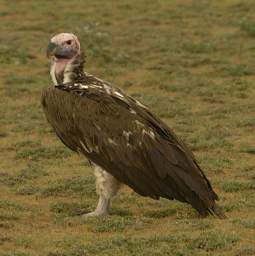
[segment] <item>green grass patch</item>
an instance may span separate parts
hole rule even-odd
[[[188,42],[190,43],[186,43],[183,45],[183,49],[188,52],[193,54],[197,54],[210,53],[215,52],[217,50],[215,44],[212,42],[202,42],[198,43]]]
[[[151,224],[151,220],[144,218],[139,218],[128,216],[124,217],[120,216],[113,215],[115,216],[109,216],[105,218],[88,218],[90,219],[84,221],[83,223],[88,224],[88,227],[90,231],[95,233],[114,232],[122,232],[125,230],[135,229],[136,230],[143,229],[147,226]]]
[[[255,255],[255,246],[251,244],[247,244],[242,246],[241,247],[241,248],[236,251],[238,252],[235,252],[234,256],[251,256]]]
[[[1,210],[0,215],[0,221],[15,221],[19,219],[19,217],[17,213],[12,211],[8,211],[2,212]]]
[[[248,190],[254,190],[255,188],[255,183],[253,182],[244,182],[232,181],[228,181],[223,184],[223,187],[222,187],[225,192],[236,192]]]
[[[31,254],[26,252],[16,251],[12,251],[14,252],[10,252],[6,254],[3,255],[5,256],[31,256]]]
[[[20,187],[16,189],[16,194],[21,195],[32,195],[38,193],[38,191],[39,189],[33,185],[29,184],[30,185],[20,186]]]
[[[77,193],[81,195],[84,194],[84,195],[92,197],[96,195],[94,177],[90,176],[84,177],[80,176],[76,176],[71,178],[66,179],[62,179],[56,180],[50,183],[46,188],[42,190],[42,195],[45,196],[58,196],[62,195],[63,196],[67,196],[71,194],[69,193]]]
[[[72,203],[60,201],[58,201],[54,203],[50,206],[51,210],[56,216],[67,217],[81,215],[89,212],[89,210],[88,208],[92,206],[87,203]]]
[[[145,214],[142,214],[146,217],[155,218],[157,219],[158,218],[163,218],[175,215],[176,213],[176,209],[166,209],[164,210],[147,211],[143,213]]]
[[[246,120],[242,120],[238,125],[241,127],[255,127],[255,118],[250,118]]]
[[[211,251],[226,248],[230,248],[241,239],[235,234],[226,234],[221,232],[211,231],[209,232],[202,232],[199,236],[189,243],[189,247],[193,249],[201,249],[207,251]]]
[[[252,154],[255,154],[255,147],[245,147],[247,148],[243,148],[242,147],[241,152]]]
[[[25,49],[15,48],[10,45],[5,45],[0,43],[0,60],[2,64],[11,64],[18,65],[27,64],[28,61],[35,58],[34,57],[32,54],[31,54]]]
[[[250,229],[255,229],[255,219],[246,219],[248,220],[244,220],[241,222],[244,227]]]
[[[213,222],[212,224],[211,221],[206,219],[180,219],[175,223],[179,226],[182,225],[186,227],[188,227],[193,230],[195,229],[198,230],[207,230],[207,231],[214,228]]]
[[[255,37],[255,24],[254,20],[245,20],[240,23],[240,28],[248,34],[246,35],[252,36],[250,37]]]
[[[134,97],[139,100],[143,103],[148,106],[159,116],[163,118],[171,118],[177,116],[188,116],[189,114],[189,106],[185,104],[179,104],[177,100],[169,98],[170,97],[165,96],[161,96],[151,93],[138,93],[131,95]]]
[[[147,255],[151,256],[156,255],[170,255],[168,251],[171,251],[171,255],[175,256],[180,255],[191,255],[191,251],[181,246],[182,243],[188,240],[188,239],[184,234],[180,235],[171,235],[167,236],[161,235],[155,235],[148,238],[133,236],[135,237],[126,237],[122,235],[118,234],[119,235],[114,235],[108,238],[103,238],[98,241],[94,241],[83,246],[81,241],[74,241],[71,239],[66,239],[58,242],[58,249],[52,252],[49,252],[48,256],[60,256],[75,255],[84,256],[88,254],[91,255],[113,255],[111,254],[120,255],[140,255],[144,256]]]
[[[34,180],[41,177],[47,176],[48,174],[45,170],[40,167],[40,166],[32,164],[29,164],[26,168],[22,169],[17,173],[13,174],[5,173],[4,177],[2,178],[2,182],[7,185],[10,186],[24,185],[25,184],[29,181],[32,180]]]
[[[23,205],[22,205],[19,203],[13,201],[1,199],[0,202],[0,208],[7,209],[12,209],[18,211],[22,211],[26,209],[27,208]]]
[[[66,148],[62,147],[39,147],[41,148],[36,148],[32,150],[24,150],[16,154],[17,159],[30,159],[36,161],[44,159],[45,160],[54,158],[58,159],[60,158],[61,159],[66,158],[71,155],[71,151]]]

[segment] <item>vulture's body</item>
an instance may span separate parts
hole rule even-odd
[[[120,90],[93,76],[82,72],[82,64],[71,71],[73,79],[65,80],[65,71],[61,83],[44,90],[42,96],[42,104],[47,119],[62,142],[71,149],[84,155],[92,162],[110,174],[118,181],[127,185],[140,195],[158,199],[162,197],[170,199],[174,199],[191,204],[201,215],[214,214],[222,217],[223,214],[216,205],[215,201],[218,197],[211,187],[210,183],[198,165],[193,155],[182,141],[169,129],[167,125],[156,117],[143,105]],[[58,77],[54,78],[58,83]]]

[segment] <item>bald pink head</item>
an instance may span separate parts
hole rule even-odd
[[[54,72],[55,80],[61,81],[60,80],[60,79],[63,75],[64,72],[67,65],[68,64],[72,63],[81,54],[80,43],[78,39],[74,34],[70,33],[60,33],[51,38],[50,42],[47,49],[47,56],[52,58],[52,66],[54,70],[51,72]]]
[[[76,56],[80,54],[80,43],[78,39],[74,34],[70,33],[60,33],[51,38],[50,42],[48,46],[47,53],[48,56],[52,56],[56,59],[71,59]]]

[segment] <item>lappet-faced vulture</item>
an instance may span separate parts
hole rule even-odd
[[[209,214],[224,218],[224,214],[216,204],[218,198],[209,181],[199,166],[192,153],[179,137],[162,121],[158,118],[145,106],[135,99],[127,95],[121,90],[98,78],[83,71],[84,59],[78,38],[70,33],[62,33],[53,37],[50,41],[47,52],[52,61],[51,66],[51,75],[54,85],[44,90],[42,94],[42,105],[47,119],[60,139],[68,148],[85,156],[95,167],[96,183],[99,200],[96,210],[86,216],[97,216],[106,214],[112,197],[116,194],[121,184],[126,184],[140,195],[157,199],[161,198],[174,199],[191,204],[203,217]]]

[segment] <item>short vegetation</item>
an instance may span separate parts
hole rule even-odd
[[[0,83],[0,256],[85,256],[89,255],[140,256],[221,256],[238,256],[255,255],[255,70],[254,66],[255,54],[255,3],[249,0],[195,1],[123,1],[78,1],[4,1],[0,2],[0,60],[1,64]],[[51,84],[49,76],[49,65],[45,52],[49,37],[63,31],[76,33],[81,39],[87,57],[86,70],[116,85],[146,104],[188,143],[220,197],[220,203],[228,217],[225,221],[210,217],[203,219],[189,206],[180,202],[164,200],[157,201],[141,197],[125,187],[115,199],[109,216],[101,219],[93,218],[84,221],[81,215],[90,211],[95,207],[97,200],[92,169],[86,159],[74,154],[59,141],[45,120],[40,103],[41,89]]]

